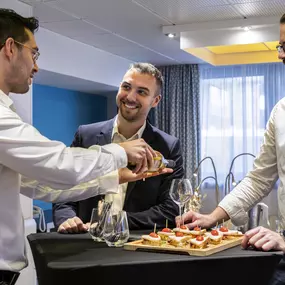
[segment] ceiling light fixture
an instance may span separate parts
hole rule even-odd
[[[170,38],[174,38],[175,36],[175,34],[171,33],[170,33],[166,35]]]
[[[244,29],[244,31],[248,32],[252,29],[251,28],[250,26],[246,26],[242,28]]]

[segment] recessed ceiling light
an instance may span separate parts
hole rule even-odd
[[[171,33],[170,33],[166,35],[170,38],[174,38],[175,36],[175,34]]]
[[[248,32],[249,30],[250,32],[251,28],[250,26],[247,26],[243,27],[244,31]]]

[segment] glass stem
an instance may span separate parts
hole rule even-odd
[[[184,224],[184,223],[182,219],[182,207],[180,203],[179,205],[179,211],[180,219],[182,223],[183,226]]]

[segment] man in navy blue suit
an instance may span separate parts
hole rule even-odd
[[[175,225],[175,218],[178,214],[178,207],[171,199],[169,195],[169,190],[172,179],[183,177],[184,173],[182,156],[179,141],[178,139],[152,126],[147,119],[150,110],[158,105],[161,98],[161,89],[163,82],[163,78],[159,70],[152,65],[147,63],[137,63],[132,65],[125,75],[118,91],[116,100],[119,111],[117,116],[111,120],[87,125],[83,125],[78,128],[72,146],[87,148],[93,145],[104,145],[113,142],[117,143],[138,138],[143,138],[153,149],[159,151],[167,159],[175,160],[176,164],[173,173],[160,175],[146,179],[120,185],[119,193],[115,195],[105,195],[105,200],[113,202],[114,209],[119,210],[126,210],[130,229],[151,229],[156,224],[158,228],[164,227],[167,219],[170,227]],[[53,213],[54,223],[59,232],[66,233],[74,233],[85,232],[88,228],[91,215],[92,209],[98,205],[98,201],[103,198],[97,196],[86,200],[74,203],[58,203],[53,205]]]

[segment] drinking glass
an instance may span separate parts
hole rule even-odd
[[[128,224],[127,215],[125,211],[118,211],[115,213],[114,211],[110,210],[107,215],[104,226],[104,229],[103,233],[104,239],[108,246],[113,247],[121,247],[128,241],[129,237],[129,228]]]
[[[96,241],[100,242],[104,241],[103,234],[104,226],[107,215],[110,210],[112,203],[107,202],[103,201],[104,202],[100,201],[98,204],[98,207],[92,209],[89,232],[95,242]]]
[[[182,216],[182,208],[190,199],[193,195],[193,191],[191,183],[189,179],[173,179],[171,184],[170,191],[170,196],[173,201],[179,206],[179,214],[183,225]]]

